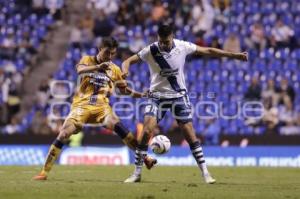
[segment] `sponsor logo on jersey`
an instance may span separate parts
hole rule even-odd
[[[160,71],[160,75],[163,77],[167,77],[174,76],[178,75],[179,71],[178,73],[178,69],[163,69]]]
[[[89,75],[91,78],[90,82],[89,80],[90,83],[95,85],[98,86],[103,87],[107,85],[110,80],[107,76],[106,74],[102,73],[93,73]]]

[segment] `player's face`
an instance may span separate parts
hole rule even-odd
[[[162,37],[158,36],[158,41],[159,47],[165,51],[170,51],[172,47],[173,43],[173,36],[172,34],[170,35],[169,36],[164,38],[165,37]]]
[[[111,61],[113,59],[117,52],[117,49],[116,48],[112,48],[104,47],[102,48],[101,48],[97,56],[100,61],[103,62]]]

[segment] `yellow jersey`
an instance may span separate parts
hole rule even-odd
[[[126,81],[122,77],[122,73],[119,67],[113,63],[111,63],[106,71],[97,71],[81,74],[79,80],[77,87],[76,92],[73,98],[72,106],[93,105],[101,105],[109,103],[109,97],[112,93],[116,82],[120,82],[124,83]],[[85,66],[101,64],[97,61],[96,56],[83,56],[77,65],[87,65]]]

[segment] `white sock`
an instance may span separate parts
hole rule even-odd
[[[194,144],[190,146],[191,150],[192,153],[201,171],[203,176],[208,175],[209,175],[209,174],[205,161],[203,152],[202,148],[200,144],[200,142],[194,142],[196,143],[192,143]]]
[[[134,175],[141,175],[142,170],[142,166],[135,166]]]
[[[201,164],[198,164],[199,168],[201,169],[203,177],[204,176],[209,175],[209,171],[208,170],[205,162]]]
[[[141,175],[142,169],[144,163],[144,159],[146,156],[147,155],[147,151],[143,151],[139,149],[136,149],[135,154],[135,168],[134,175]]]

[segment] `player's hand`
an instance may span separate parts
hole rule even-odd
[[[106,70],[108,69],[110,64],[112,63],[108,62],[104,62],[95,66],[99,69]]]
[[[151,98],[153,96],[151,92],[149,91],[151,90],[148,90],[144,92],[142,97],[145,98]]]
[[[240,53],[235,53],[235,59],[237,59],[243,61],[248,61],[248,53],[247,52],[244,52]]]
[[[124,61],[121,66],[123,74],[122,76],[124,80],[125,79],[127,78],[129,74],[129,69],[128,71],[129,65],[130,64],[126,62],[126,61]]]
[[[123,79],[126,79],[129,75],[128,71],[127,73],[123,73],[122,76]]]

